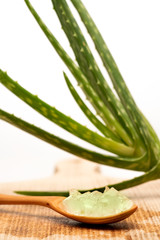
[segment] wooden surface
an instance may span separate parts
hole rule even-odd
[[[128,219],[121,222],[108,225],[106,224],[97,226],[84,224],[68,219],[49,209],[41,206],[9,205],[11,206],[4,205],[0,205],[0,240],[48,240],[89,240],[87,239],[96,240],[137,240],[141,239],[148,240],[160,240],[160,181],[156,180],[124,191],[122,191],[138,205],[138,211],[130,217]],[[11,194],[15,190],[66,190],[72,188],[90,188],[102,186],[115,182],[115,179],[112,179],[102,176],[97,165],[80,159],[65,161],[57,165],[54,175],[46,179],[23,182],[11,183],[6,183],[0,184],[0,192],[6,194]]]

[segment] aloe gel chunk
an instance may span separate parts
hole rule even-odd
[[[119,213],[127,210],[131,208],[133,204],[133,202],[121,193],[116,190],[117,189],[111,188],[110,189],[106,189],[103,193],[96,191],[90,192],[86,192],[82,194],[76,190],[71,190],[70,192],[70,196],[68,197],[63,201],[66,211],[75,215],[86,216],[97,217],[101,217],[118,214]]]

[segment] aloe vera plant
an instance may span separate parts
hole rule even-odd
[[[148,181],[160,178],[160,142],[155,132],[136,104],[108,48],[95,24],[84,5],[80,0],[71,0],[80,17],[93,41],[94,45],[113,84],[116,94],[112,90],[105,79],[87,42],[79,26],[66,1],[67,0],[52,0],[53,7],[75,55],[76,61],[71,58],[63,48],[42,20],[29,1],[30,0],[24,0],[29,10],[48,39],[60,57],[66,65],[91,104],[97,115],[88,107],[72,84],[66,73],[64,73],[64,78],[73,97],[82,111],[95,126],[99,133],[93,131],[67,116],[55,108],[46,103],[42,100],[29,92],[12,79],[6,72],[0,69],[0,83],[2,84],[19,98],[35,110],[48,119],[72,134],[89,143],[97,147],[107,151],[105,155],[97,151],[88,150],[62,138],[45,131],[7,112],[0,110],[0,119],[5,121],[59,148],[88,160],[101,164],[120,168],[145,172],[141,176],[112,185],[118,190],[129,188]],[[18,192],[33,195],[63,195],[67,196],[69,192]],[[104,192],[104,187],[97,189]]]

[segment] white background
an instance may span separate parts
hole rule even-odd
[[[159,105],[160,99],[159,93],[160,89],[159,85],[160,75],[160,37],[159,33],[160,25],[160,16],[159,12],[160,6],[159,0],[136,0],[132,1],[124,0],[84,0],[85,4],[99,28],[121,71],[124,78],[138,105],[151,123],[160,137],[160,109]],[[68,71],[40,29],[27,8],[23,0],[0,0],[0,68],[8,73],[13,79],[18,81],[22,86],[61,111],[88,126],[92,128],[75,103],[64,81],[62,71]],[[0,120],[0,182],[39,178],[51,175],[56,162],[73,157],[73,156],[42,141]],[[55,134],[77,142],[77,140],[34,111],[10,92],[0,85],[0,108],[26,120],[42,128]],[[32,0],[32,3],[47,25],[71,56],[73,56],[55,13],[50,0]],[[120,176],[132,176],[136,174],[120,170],[116,170],[106,167],[102,167],[104,174],[110,174]],[[90,38],[88,38],[92,48],[94,48]],[[96,54],[97,61],[101,63]],[[102,68],[103,72],[107,75]]]

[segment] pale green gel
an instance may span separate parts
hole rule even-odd
[[[133,204],[134,203],[121,193],[116,190],[117,189],[111,188],[106,188],[104,192],[102,193],[98,191],[88,192],[82,194],[76,190],[71,190],[70,192],[70,196],[68,197],[63,201],[66,211],[75,215],[84,216],[101,217],[105,216],[114,215],[129,209],[132,207]]]

